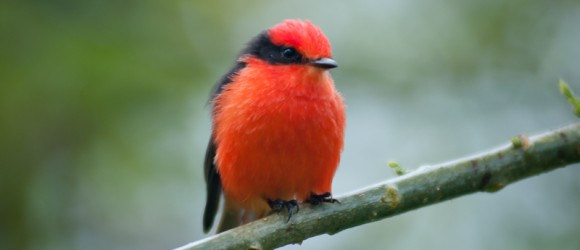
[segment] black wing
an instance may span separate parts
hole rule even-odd
[[[222,190],[221,180],[215,164],[214,159],[216,154],[217,146],[214,139],[212,130],[212,135],[209,141],[206,151],[204,162],[204,170],[207,192],[207,197],[203,220],[203,229],[206,234],[211,229],[217,212],[220,201]],[[227,74],[223,76],[213,89],[211,94],[210,101],[213,101],[214,98],[222,92],[224,86],[232,82],[232,77],[245,67],[247,63],[241,62],[236,62],[236,63]],[[213,108],[213,112],[215,112],[215,105]]]

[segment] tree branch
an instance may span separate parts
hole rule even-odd
[[[346,229],[382,219],[460,196],[480,191],[495,192],[516,181],[574,163],[580,162],[580,123],[530,138],[519,136],[513,138],[512,143],[482,154],[434,166],[426,166],[404,175],[366,188],[338,198],[341,204],[325,204],[315,207],[306,204],[286,224],[286,214],[274,214],[265,218],[202,240],[190,243],[177,249],[183,250],[204,249],[271,249],[294,243],[299,243],[308,238],[326,233],[331,235]]]

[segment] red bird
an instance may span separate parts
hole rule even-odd
[[[345,121],[345,106],[342,98],[335,88],[329,70],[338,66],[332,58],[330,43],[320,29],[308,21],[287,20],[255,36],[241,53],[234,66],[217,84],[212,94],[213,110],[213,130],[206,153],[204,166],[207,189],[207,201],[204,214],[203,228],[206,233],[211,229],[223,189],[225,200],[223,216],[217,230],[221,232],[264,216],[271,210],[287,209],[289,220],[294,210],[298,211],[298,202],[308,202],[314,205],[324,202],[336,202],[331,195],[332,181],[339,162],[343,144]]]

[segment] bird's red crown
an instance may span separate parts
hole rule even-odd
[[[277,45],[291,46],[307,58],[311,59],[326,58],[331,58],[331,47],[329,41],[319,28],[306,19],[306,21],[298,20],[285,20],[285,21],[271,28],[268,33],[272,42]]]

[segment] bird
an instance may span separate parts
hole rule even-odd
[[[224,202],[221,219],[216,231],[222,232],[265,216],[274,211],[288,210],[288,219],[298,211],[301,203],[309,203],[313,205],[339,202],[332,197],[332,182],[339,163],[344,144],[345,114],[345,104],[341,95],[337,90],[329,70],[337,67],[336,61],[332,58],[331,45],[322,31],[308,20],[289,19],[261,32],[249,42],[239,55],[233,66],[215,85],[210,98],[212,121],[212,130],[204,161],[204,170],[207,192],[207,197],[203,220],[203,229],[206,234],[211,230],[223,192]]]

